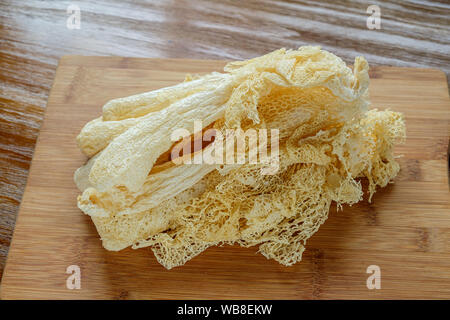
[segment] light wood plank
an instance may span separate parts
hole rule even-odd
[[[404,112],[407,125],[408,137],[405,145],[397,148],[402,168],[396,182],[376,194],[371,204],[363,202],[338,212],[333,207],[329,219],[309,242],[302,262],[292,267],[284,267],[255,253],[257,248],[224,247],[211,248],[182,267],[168,271],[158,264],[149,249],[109,252],[103,249],[91,220],[75,207],[77,191],[72,179],[73,171],[86,160],[76,146],[75,137],[86,122],[100,114],[101,105],[109,99],[149,90],[175,83],[183,79],[186,72],[221,71],[224,61],[178,60],[65,56],[60,62],[49,100],[46,115],[37,144],[1,288],[1,297],[5,299],[29,298],[132,299],[190,298],[194,299],[223,298],[285,299],[370,298],[450,298],[450,210],[447,167],[449,104],[445,76],[437,70],[402,68],[376,67],[372,69],[371,95],[373,106]],[[82,290],[66,290],[66,267],[72,264],[80,265],[82,273]],[[382,273],[382,290],[366,289],[366,268],[372,264],[380,265]]]

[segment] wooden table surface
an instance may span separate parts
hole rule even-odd
[[[185,0],[173,1],[74,1],[82,11],[80,29],[67,29],[69,1],[2,0],[0,4],[0,276],[4,266],[14,227],[14,223],[25,185],[37,135],[44,115],[47,99],[59,58],[65,54],[176,58],[217,59],[244,59],[260,55],[281,47],[295,48],[307,44],[320,45],[350,62],[358,55],[364,55],[372,65],[386,65],[437,68],[450,73],[450,6],[448,2],[416,1],[243,1],[220,0],[189,1]],[[369,30],[366,25],[367,7],[372,4],[378,4],[381,10],[381,30]]]

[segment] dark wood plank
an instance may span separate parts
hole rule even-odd
[[[177,1],[105,1],[76,0],[81,9],[81,30],[70,30],[66,28],[68,1],[3,0],[0,4],[0,276],[4,266],[17,212],[25,185],[37,135],[39,131],[58,60],[63,54],[108,55],[143,57],[214,59],[244,59],[263,54],[280,47],[294,48],[306,44],[318,44],[351,62],[356,55],[365,55],[372,65],[387,65],[440,68],[448,74],[450,70],[450,7],[447,2],[418,1],[410,2],[385,1],[381,3],[381,30],[367,30],[366,25],[366,8],[374,1],[233,1],[229,0]]]

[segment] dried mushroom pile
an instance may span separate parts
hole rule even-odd
[[[259,253],[288,266],[300,261],[307,241],[327,218],[332,202],[351,205],[362,200],[363,194],[360,178],[369,179],[369,200],[378,186],[385,187],[397,174],[400,168],[393,155],[393,144],[405,139],[405,128],[401,113],[389,111],[368,110],[368,64],[363,57],[356,58],[353,71],[338,57],[317,47],[306,46],[295,50],[281,49],[255,59],[229,63],[222,72],[199,77],[188,77],[184,83],[134,96],[112,100],[104,106],[102,116],[86,124],[77,138],[80,149],[91,159],[75,172],[75,181],[82,193],[78,198],[78,207],[91,217],[107,250],[120,250],[129,246],[136,248],[150,246],[159,262],[169,269],[183,264],[212,245],[237,243],[245,247],[259,245]],[[194,120],[202,120],[202,125],[216,130],[235,129],[279,129],[279,170],[274,174],[260,174],[265,164],[176,164],[166,156],[176,143],[170,139],[172,130],[182,128],[194,133]],[[212,148],[215,141],[204,148]]]

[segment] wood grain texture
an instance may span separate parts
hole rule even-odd
[[[146,1],[102,0],[90,1],[86,0],[72,1],[81,8],[81,30],[68,30],[66,26],[68,1],[2,0],[0,4],[0,278],[5,261],[17,211],[23,192],[32,155],[58,60],[63,54],[108,55],[141,57],[215,59],[245,59],[264,54],[280,47],[294,48],[307,44],[317,44],[339,55],[347,62],[352,62],[356,55],[365,55],[371,65],[386,65],[440,68],[448,74],[450,70],[450,7],[447,1],[280,1],[258,0],[236,1],[232,0],[174,1],[158,0]],[[381,30],[366,29],[367,6],[377,3],[381,9]]]
[[[395,183],[377,192],[371,204],[363,202],[338,212],[333,207],[329,219],[308,242],[303,261],[292,267],[285,267],[256,253],[257,249],[226,246],[210,248],[183,266],[168,271],[159,265],[149,249],[110,252],[103,249],[93,223],[76,206],[77,189],[72,180],[74,170],[84,163],[85,158],[76,146],[75,137],[87,121],[101,114],[101,106],[109,99],[163,87],[183,80],[186,73],[200,73],[221,70],[225,62],[207,60],[145,59],[131,58],[66,56],[60,62],[52,89],[21,206],[1,288],[1,299],[27,298],[126,299],[168,299],[249,298],[259,299],[424,298],[450,298],[450,208],[446,153],[449,135],[450,106],[445,74],[438,70],[389,67],[372,68],[370,91],[373,107],[388,108],[405,113],[408,137],[406,144],[398,147],[396,153],[405,155],[399,159],[402,169]],[[66,290],[66,267],[73,264],[81,267],[81,290]],[[368,290],[366,286],[366,268],[374,264],[381,268],[382,290]]]

